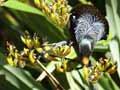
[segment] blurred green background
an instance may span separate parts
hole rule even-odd
[[[16,45],[18,49],[21,49],[23,45],[20,39],[20,35],[26,30],[30,32],[32,34],[36,31],[41,37],[46,38],[50,42],[56,42],[69,39],[69,33],[67,25],[63,28],[57,26],[48,19],[42,11],[41,11],[33,5],[34,0],[6,0],[6,1],[2,3],[2,0],[0,2],[1,6],[0,7],[0,90],[29,90],[52,90],[52,87],[50,83],[47,79],[45,79],[41,82],[40,83],[36,82],[34,78],[40,74],[36,72],[28,70],[11,67],[8,65],[6,65],[5,56],[6,58],[6,41],[12,42]],[[102,13],[107,19],[109,23],[109,35],[107,40],[98,42],[97,46],[95,48],[94,54],[92,58],[92,59],[96,60],[96,56],[102,55],[106,55],[106,53],[110,52],[114,61],[117,62],[117,72],[111,75],[105,74],[96,82],[98,83],[90,84],[88,85],[84,79],[82,75],[81,70],[74,70],[70,72],[63,73],[59,73],[55,72],[54,75],[64,87],[67,90],[120,90],[120,27],[119,29],[120,23],[120,0],[68,0],[69,6],[73,7],[80,2],[84,4],[91,3],[95,5]],[[48,0],[46,1],[50,2],[53,0]]]

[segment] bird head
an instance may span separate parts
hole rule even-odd
[[[81,60],[85,61],[92,53],[95,45],[97,41],[101,40],[102,39],[106,39],[106,37],[108,33],[108,23],[104,16],[100,13],[98,9],[93,6],[89,5],[82,5],[75,7],[72,11],[72,13],[70,17],[70,29],[71,37],[72,37],[71,39],[74,43],[74,47],[78,55],[81,59]],[[82,59],[86,58],[85,59],[85,60]],[[85,64],[84,62],[83,64]]]
[[[94,40],[93,39],[89,37],[86,37],[82,39],[79,43],[79,50],[80,56],[85,56],[89,57],[91,54],[93,50],[94,44]]]

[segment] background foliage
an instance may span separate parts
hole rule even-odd
[[[29,90],[42,90],[46,89],[47,90],[51,90],[52,88],[51,83],[46,79],[39,83],[35,81],[35,78],[39,76],[39,72],[33,70],[16,68],[6,65],[5,56],[6,58],[6,46],[5,48],[6,41],[10,41],[16,44],[16,45],[19,50],[23,46],[20,39],[20,35],[26,30],[28,30],[31,34],[35,32],[36,32],[42,37],[46,38],[50,42],[57,42],[63,40],[68,40],[69,38],[69,33],[67,27],[63,28],[57,26],[48,19],[45,14],[31,4],[34,1],[30,0],[7,0],[5,3],[1,4],[0,11],[0,80],[0,90],[9,90],[7,89],[14,90],[22,90],[20,89]],[[119,27],[120,23],[120,8],[119,3],[120,5],[120,0],[79,0],[83,3],[92,3],[101,10],[101,11],[106,17],[109,23],[109,28],[110,30],[108,39],[105,41],[100,41],[95,48],[95,53],[94,57],[91,57],[92,61],[93,60],[97,59],[95,57],[105,53],[106,56],[106,52],[111,52],[111,54],[113,58],[117,63],[118,68],[116,73],[110,76],[107,73],[103,75],[97,83],[88,85],[84,79],[81,70],[74,70],[70,72],[62,73],[55,72],[53,73],[54,75],[65,89],[68,90],[68,89],[73,90],[102,90],[119,90],[120,88],[120,37],[120,33],[119,35],[120,29]],[[77,0],[68,0],[70,5],[73,7],[80,2]],[[48,67],[53,65],[48,64],[50,65],[47,67],[48,71],[52,69],[54,67]],[[47,1],[51,1],[53,0],[49,0]]]

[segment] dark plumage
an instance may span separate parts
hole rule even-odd
[[[71,12],[70,21],[70,29],[71,37],[73,38],[71,38],[74,43],[74,47],[76,50],[78,54],[81,58],[84,56],[90,57],[88,56],[90,56],[97,41],[101,39],[106,39],[108,32],[108,23],[104,16],[102,16],[102,15],[98,9],[93,6],[89,5],[78,5],[78,6],[74,8]]]

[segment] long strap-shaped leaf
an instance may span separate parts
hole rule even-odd
[[[64,35],[64,30],[63,30],[59,27],[52,23],[51,22],[46,16],[45,14],[38,9],[24,3],[20,2],[16,0],[9,0],[5,2],[2,4],[2,6],[13,9],[14,10],[16,10],[24,12],[31,13],[30,15],[33,14],[35,14],[41,17],[37,19],[37,22],[36,19],[32,19],[35,18],[30,16],[32,18],[30,18],[28,17],[28,20],[27,18],[26,14],[25,17],[23,13],[21,17],[21,20],[22,18],[23,23],[27,23],[28,27],[31,27],[29,28],[34,29],[34,32],[39,31],[39,32],[41,36],[41,33],[45,34],[42,36],[48,36],[48,39],[52,41],[59,41],[67,38],[65,34]],[[41,24],[42,26],[42,28],[38,28]],[[22,14],[19,15],[19,13],[16,15],[19,16]],[[27,20],[28,21],[23,21],[25,20],[24,19],[26,20],[27,19]]]
[[[116,36],[118,41],[119,42],[115,41],[111,42],[110,45],[111,52],[114,60],[117,61],[118,65],[118,73],[120,78],[120,70],[119,72],[120,68],[120,14],[119,9],[120,11],[119,3],[120,5],[120,0],[106,0],[106,6],[107,12],[107,16],[109,23],[111,33],[112,31],[113,36]]]
[[[26,72],[21,69],[12,67],[7,65],[3,66],[1,64],[0,69],[0,75],[5,75],[6,80],[10,83],[12,84],[10,85],[14,85],[13,86],[20,89],[20,90],[24,89],[22,90],[34,90],[32,89],[41,90],[45,90],[42,86],[42,85],[37,83],[29,74],[26,73],[28,72]]]
[[[26,12],[40,15],[44,15],[41,11],[35,8],[23,3],[16,0],[10,0],[6,1],[5,4],[4,2],[2,6],[3,6],[14,9]]]

